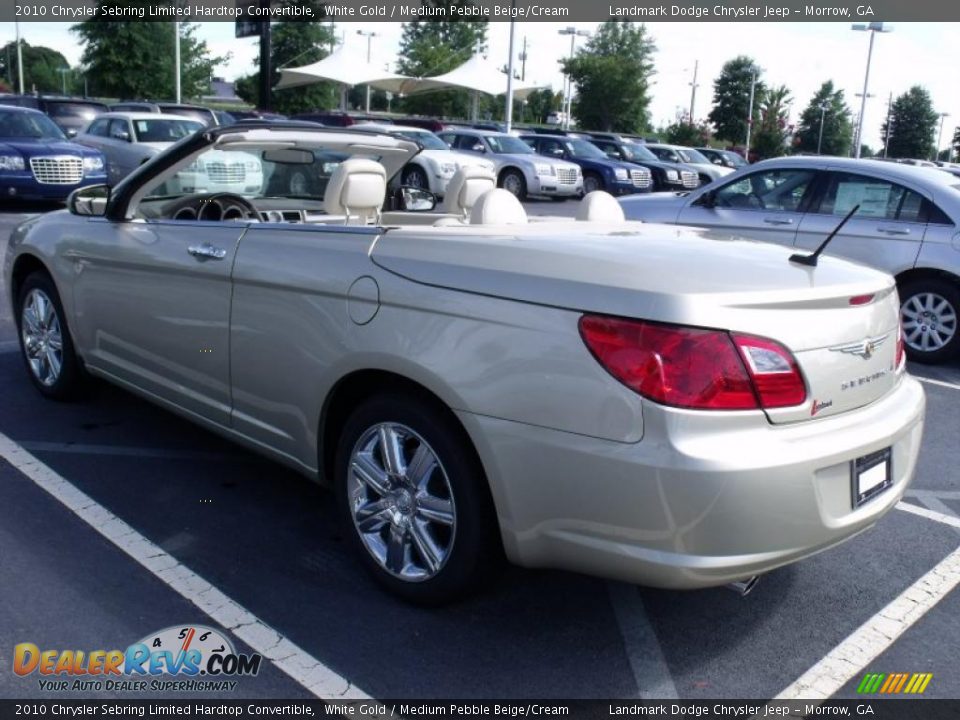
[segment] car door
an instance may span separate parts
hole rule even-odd
[[[92,123],[88,128],[86,132],[78,135],[77,140],[83,144],[101,151],[104,155],[106,159],[108,167],[108,178],[109,176],[109,165],[111,161],[111,146],[107,141],[110,118],[100,118]]]
[[[247,225],[240,222],[208,222],[185,220],[146,220],[114,221],[92,217],[81,229],[82,241],[73,243],[68,259],[75,271],[73,325],[87,364],[193,415],[226,426],[229,422],[230,402],[229,379],[229,315],[231,296],[230,271],[238,242]]]
[[[743,237],[786,245],[793,245],[808,200],[811,196],[818,171],[812,168],[789,168],[765,169],[744,175],[719,187],[711,192],[701,193],[682,208],[677,219],[678,224],[706,227],[721,231],[724,236]]]
[[[115,167],[115,173],[116,177],[112,178],[115,183],[133,171],[139,164],[134,137],[129,122],[126,118],[115,118],[110,121],[109,132],[109,140],[114,147]]]
[[[800,224],[796,242],[799,247],[816,248],[848,213],[858,204],[860,208],[831,242],[825,253],[864,263],[896,274],[915,265],[927,224],[921,216],[924,206],[924,197],[919,192],[882,177],[856,173],[832,171],[826,174],[823,190]]]

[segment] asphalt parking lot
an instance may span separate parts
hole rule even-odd
[[[36,466],[17,469],[17,458],[0,459],[0,587],[7,589],[0,604],[0,698],[45,697],[34,678],[19,678],[9,670],[14,644],[29,641],[45,648],[119,648],[162,628],[188,622],[226,628],[243,651],[275,649],[286,640],[300,652],[280,653],[229,697],[300,697],[326,693],[397,698],[772,698],[814,669],[834,697],[855,697],[860,677],[869,672],[933,673],[926,698],[960,698],[956,648],[960,646],[960,589],[944,592],[911,628],[897,629],[877,615],[904,597],[916,597],[916,583],[960,546],[960,489],[960,473],[956,461],[960,423],[960,365],[910,368],[925,381],[929,408],[917,477],[905,501],[930,513],[893,510],[876,527],[840,547],[767,575],[747,598],[722,589],[686,593],[650,590],[559,572],[509,569],[482,595],[451,607],[423,611],[381,594],[350,555],[335,523],[332,495],[291,472],[240,449],[122,391],[98,382],[83,401],[62,405],[43,400],[27,380],[19,355],[5,287],[0,290],[0,432],[164,552],[279,635],[263,639],[244,621],[225,625],[222,606],[193,604],[190,594],[139,564],[35,482]],[[867,654],[864,626],[876,635],[870,660],[845,681],[829,658],[852,637]],[[0,211],[0,258],[12,226],[38,207]],[[528,214],[572,214],[573,203],[530,202]],[[292,657],[311,665],[300,674],[287,671]]]

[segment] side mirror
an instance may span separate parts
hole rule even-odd
[[[77,189],[70,193],[67,200],[67,207],[72,214],[83,216],[104,216],[111,192],[110,187],[104,184],[99,185],[92,185]]]
[[[65,131],[65,135],[69,138],[73,138],[76,137],[78,133],[77,129],[74,128],[70,128]]]
[[[111,137],[116,140],[130,142],[130,134],[126,131],[117,131],[112,133]]]
[[[716,207],[716,192],[712,190],[705,193],[696,200],[693,204],[695,206],[702,207],[706,209],[712,209]]]
[[[714,164],[722,166],[724,163],[722,159],[717,158],[712,161],[713,163]]]
[[[429,191],[421,188],[406,186],[400,187],[400,209],[404,211],[415,212],[428,212],[434,210],[437,203],[437,199],[435,195]]]
[[[564,158],[564,153],[563,149],[559,148],[555,148],[550,151],[550,155],[557,158]]]
[[[614,150],[607,150],[606,153],[607,157],[617,160],[621,159],[621,157],[618,151]]]

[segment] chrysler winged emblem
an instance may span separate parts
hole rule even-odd
[[[870,359],[876,351],[889,337],[889,333],[885,335],[872,338],[868,338],[862,341],[854,343],[837,346],[829,348],[830,351],[856,355],[866,360]]]

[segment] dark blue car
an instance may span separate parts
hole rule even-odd
[[[61,129],[42,112],[22,107],[0,107],[0,199],[64,200],[72,190],[88,185],[103,184],[107,182],[104,158],[100,152],[69,141]]]
[[[605,153],[588,141],[576,137],[542,134],[535,135],[522,135],[521,139],[531,146],[539,154],[572,162],[580,166],[583,174],[584,192],[588,193],[597,190],[603,190],[613,195],[620,195],[651,192],[653,185],[653,179],[649,169],[608,158]]]

